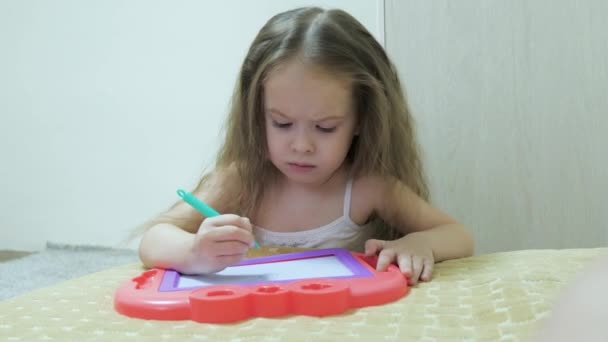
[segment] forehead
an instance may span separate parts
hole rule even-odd
[[[264,101],[266,108],[272,108],[291,115],[302,114],[333,114],[345,114],[352,108],[352,83],[349,79],[335,75],[320,67],[301,62],[296,59],[272,69],[264,83]]]

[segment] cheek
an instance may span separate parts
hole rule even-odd
[[[344,132],[339,134],[341,135],[335,139],[333,142],[326,145],[328,149],[333,156],[340,155],[346,155],[349,149],[352,142],[353,137],[350,132]]]
[[[269,153],[269,154],[273,154],[280,150],[281,146],[281,142],[279,137],[278,137],[276,133],[274,133],[271,131],[267,130],[266,137],[267,149]]]
[[[267,143],[268,143],[273,139],[272,128],[268,120],[265,120],[265,134]]]
[[[350,129],[346,130],[341,137],[341,141],[343,142],[343,147],[347,149],[349,148],[351,144],[357,133],[355,129],[355,127],[350,127]]]

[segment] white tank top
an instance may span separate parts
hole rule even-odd
[[[258,243],[262,246],[282,246],[308,248],[346,248],[353,251],[363,252],[365,240],[371,238],[373,231],[367,226],[361,226],[352,221],[349,214],[350,208],[352,185],[352,179],[349,179],[346,186],[343,204],[343,212],[342,216],[323,226],[307,230],[294,232],[275,232],[258,226],[254,226],[254,235]]]

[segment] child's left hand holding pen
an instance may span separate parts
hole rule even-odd
[[[186,202],[203,214],[205,218],[202,222],[194,238],[193,244],[191,248],[192,262],[196,263],[196,273],[210,273],[219,271],[239,261],[245,257],[247,252],[250,247],[257,247],[252,232],[252,225],[248,218],[232,214],[220,214],[205,204],[193,195],[182,190],[178,190],[178,195],[183,198]]]

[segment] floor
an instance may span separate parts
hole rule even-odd
[[[32,252],[19,251],[9,250],[0,250],[0,262],[4,262],[12,260],[21,258],[32,254]]]
[[[135,250],[124,250],[86,246],[72,246],[47,244],[46,248],[40,251],[29,252],[9,249],[0,250],[0,301],[26,293],[33,290],[54,285],[64,281],[117,266],[140,261]],[[0,332],[2,329],[2,323],[0,318]]]

